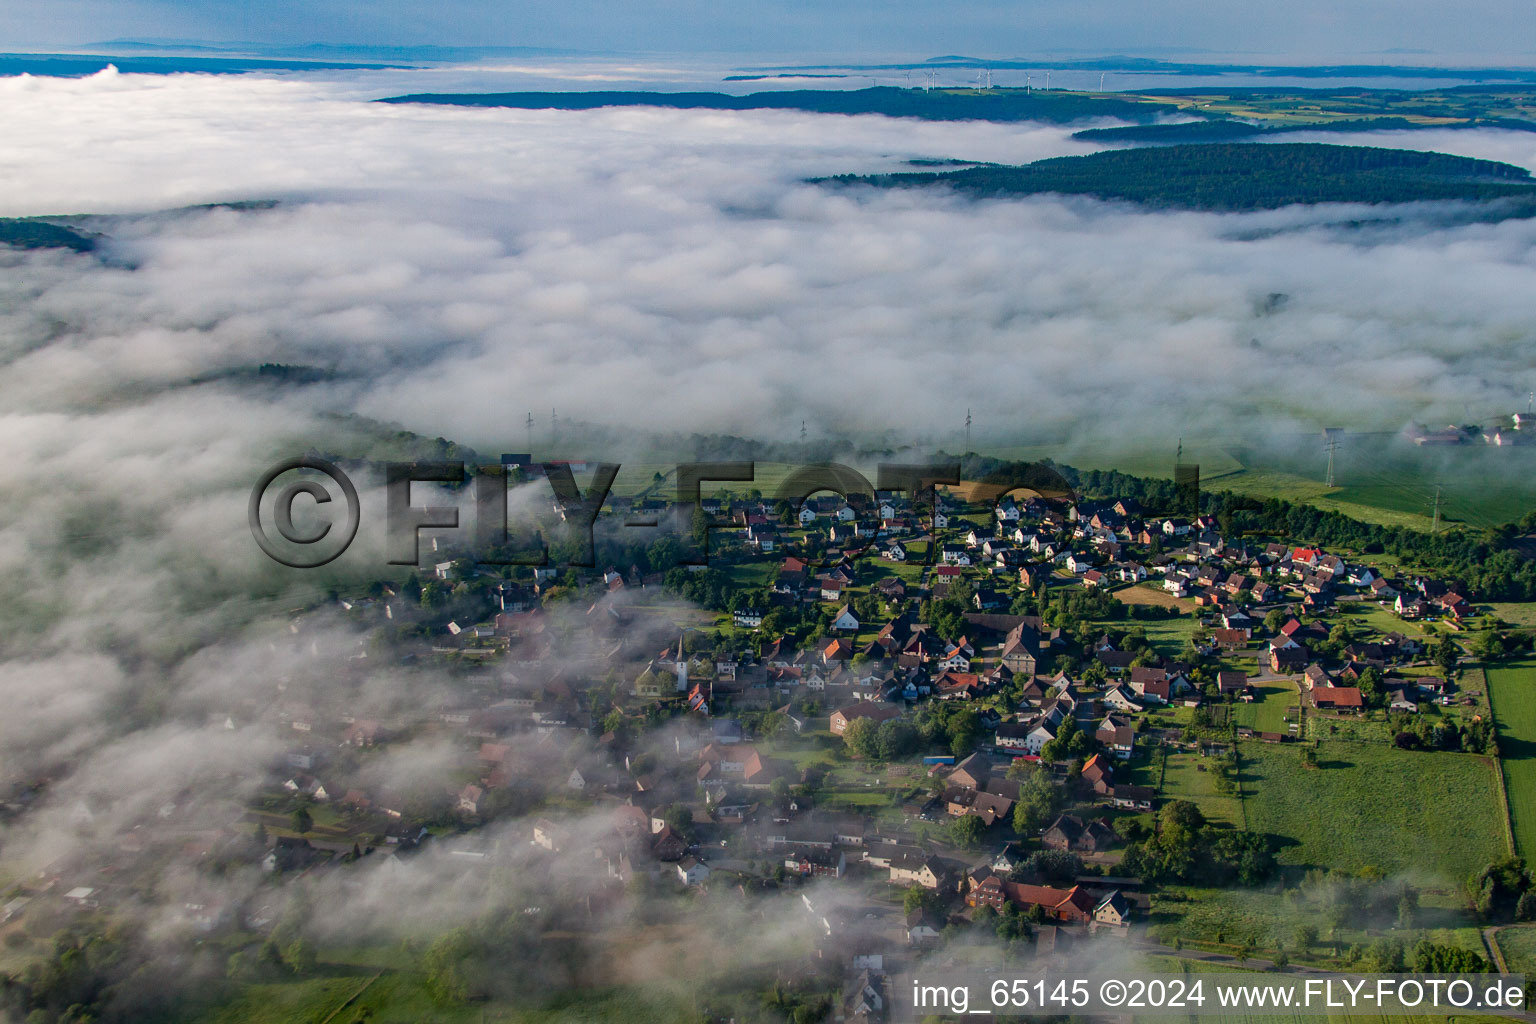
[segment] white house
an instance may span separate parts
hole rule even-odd
[[[710,870],[705,863],[693,857],[687,857],[676,864],[677,873],[684,884],[691,886],[700,885],[709,878]]]
[[[1038,755],[1045,745],[1056,738],[1055,729],[1052,725],[1042,722],[1030,731],[1025,740],[1024,748],[1030,755]]]
[[[938,664],[939,671],[952,671],[965,673],[970,671],[970,659],[963,649],[957,647],[952,650]]]
[[[1104,704],[1117,710],[1126,711],[1140,711],[1140,705],[1135,699],[1131,691],[1122,685],[1118,685],[1105,692],[1100,699]]]
[[[971,555],[962,545],[944,545],[942,552],[942,559],[944,563],[957,566],[970,566],[972,562]]]
[[[860,627],[860,623],[849,606],[845,605],[839,609],[832,623],[833,628],[840,631],[857,631]]]

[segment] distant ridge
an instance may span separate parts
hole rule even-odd
[[[967,90],[923,90],[882,86],[853,90],[789,90],[735,95],[713,92],[591,91],[442,94],[428,93],[387,97],[378,102],[537,109],[588,110],[609,107],[644,106],[678,109],[749,110],[785,109],[828,114],[875,114],[940,121],[979,120],[1002,122],[1040,121],[1066,124],[1096,118],[1115,118],[1136,123],[1148,123],[1160,112],[1156,107],[1105,94],[1017,89]]]

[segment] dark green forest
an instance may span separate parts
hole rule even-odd
[[[878,175],[845,175],[820,180],[827,183],[895,188],[942,185],[978,198],[1056,193],[1135,202],[1149,207],[1220,211],[1272,209],[1294,204],[1335,203],[1397,203],[1417,201],[1509,199],[1507,217],[1536,215],[1536,185],[1526,170],[1508,164],[1437,153],[1368,147],[1291,143],[1256,146],[1238,143],[1211,143],[1119,150],[1083,156],[1052,158],[1021,166],[981,166],[946,172],[918,172]]]

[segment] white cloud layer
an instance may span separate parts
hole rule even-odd
[[[16,698],[0,725],[9,782],[74,761],[55,807],[134,790],[98,827],[111,831],[186,783],[157,769],[175,759],[210,780],[271,753],[267,739],[243,734],[210,753],[208,732],[139,731],[147,689],[171,715],[220,709],[220,698],[272,683],[261,649],[213,644],[258,610],[291,608],[311,587],[263,562],[245,530],[246,488],[273,459],[333,440],[330,413],[357,413],[493,451],[521,449],[529,410],[625,429],[794,437],[803,419],[827,435],[952,440],[969,406],[990,435],[1104,437],[1333,425],[1393,430],[1407,420],[1505,412],[1535,386],[1536,221],[1452,225],[1436,210],[1405,212],[1397,223],[1349,225],[1369,209],[1288,210],[1242,216],[1158,213],[1050,198],[979,204],[936,192],[838,192],[804,183],[807,176],[894,168],[914,156],[1013,162],[1092,151],[1059,127],[638,109],[569,113],[364,104],[365,84],[294,78],[105,75],[86,80],[0,79],[0,215],[91,214],[108,239],[100,255],[0,253],[0,623],[0,692]],[[1536,165],[1536,135],[1450,132],[1389,140]],[[257,391],[218,378],[263,363],[307,364],[337,371],[325,385]],[[201,650],[172,679],[142,679],[132,664],[139,655],[173,658]],[[276,208],[153,214],[173,206],[278,199]],[[51,852],[75,832],[54,821],[30,835],[28,847]],[[446,763],[451,753],[427,742],[399,753],[402,765]],[[1272,292],[1291,297],[1266,313]]]

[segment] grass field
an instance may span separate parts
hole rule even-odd
[[[1371,630],[1380,635],[1396,632],[1411,638],[1421,639],[1425,636],[1424,623],[1404,620],[1388,607],[1371,600],[1342,602],[1338,606],[1341,617],[1350,624],[1352,630],[1359,628]]]
[[[1492,613],[1498,618],[1515,626],[1536,627],[1536,602],[1524,602],[1520,603],[1495,603],[1488,606]]]
[[[1441,523],[1485,527],[1519,518],[1536,503],[1529,470],[1530,450],[1471,445],[1450,449],[1421,449],[1388,434],[1347,433],[1336,466],[1340,487],[1325,486],[1326,463],[1319,438],[1297,436],[1294,455],[1281,454],[1279,449],[1259,451],[1222,439],[1183,439],[1183,461],[1200,466],[1201,488],[1284,499],[1346,514],[1362,521],[1429,531],[1433,524],[1431,506],[1438,486],[1441,490]],[[1168,479],[1172,476],[1176,440],[1170,437],[1159,451],[1153,451],[1154,440],[1144,441],[1134,449],[1085,450],[1041,444],[988,449],[985,454],[1024,460],[1051,459],[1083,469],[1117,470],[1137,475]]]
[[[1174,608],[1185,614],[1192,612],[1197,606],[1192,599],[1178,598],[1161,587],[1145,583],[1140,583],[1112,592],[1116,599],[1127,605],[1148,605],[1166,608]]]
[[[1501,762],[1517,849],[1524,856],[1536,855],[1536,661],[1524,660],[1486,669],[1489,696],[1498,733]]]
[[[1282,944],[1296,962],[1328,966],[1339,964],[1334,949],[1345,950],[1352,944],[1369,945],[1388,923],[1377,919],[1371,931],[1363,920],[1352,919],[1334,932],[1326,921],[1320,920],[1318,905],[1298,888],[1282,892],[1272,888],[1252,890],[1170,886],[1153,895],[1150,921],[1153,933],[1165,943],[1176,934],[1185,944],[1219,952],[1231,952],[1251,942],[1257,957],[1265,959]],[[1410,946],[1422,936],[1435,943],[1484,952],[1479,929],[1469,922],[1464,906],[1426,895],[1420,910],[1420,927],[1410,930],[1392,929],[1393,936]],[[1313,947],[1301,950],[1295,937],[1299,925],[1318,926],[1321,940]]]
[[[698,1008],[687,995],[664,992],[660,987],[639,988],[617,984],[610,988],[576,988],[537,1007],[502,1001],[464,1005],[442,1004],[431,994],[413,956],[399,948],[373,947],[322,953],[316,972],[306,977],[278,977],[242,984],[234,996],[219,1001],[194,1018],[196,1024],[427,1024],[650,1024],[664,1024],[698,1017]]]
[[[1318,754],[1320,769],[1303,767],[1299,745],[1250,742],[1241,744],[1244,802],[1249,828],[1281,837],[1280,860],[1283,864],[1340,868],[1354,872],[1371,865],[1390,873],[1405,872],[1428,877],[1448,886],[1460,884],[1472,872],[1507,854],[1493,769],[1486,760],[1472,755],[1401,751],[1389,745],[1324,740]]]
[[[1497,935],[1497,943],[1505,959],[1506,965],[1511,972],[1526,974],[1528,978],[1536,977],[1536,926],[1527,925],[1502,928]]]
[[[432,998],[420,973],[390,971],[377,978],[350,1005],[346,1001],[366,983],[371,973],[247,985],[238,996],[200,1019],[205,1024],[321,1024],[350,1024],[359,1020],[374,1024],[571,1024],[669,1024],[688,1015],[688,1006],[659,1005],[640,991],[582,992],[582,998],[568,1004],[533,1009],[496,1003],[459,1006],[445,1005]]]
[[[424,975],[412,972],[386,972],[370,983],[375,971],[354,965],[321,963],[322,976],[257,983],[242,987],[237,997],[219,1006],[201,1019],[208,1024],[284,1024],[297,1021],[323,1021],[361,990],[361,995],[334,1018],[341,1021],[368,1020],[377,1024],[409,1024],[420,1021],[469,1022],[481,1020],[479,1007],[445,1007],[436,1003],[426,989]]]
[[[1192,752],[1170,752],[1167,758],[1160,795],[1163,801],[1178,799],[1193,801],[1209,820],[1223,822],[1241,828],[1244,821],[1242,803],[1236,795],[1224,796],[1215,791],[1215,773],[1209,769],[1213,761]]]
[[[1396,493],[1385,489],[1370,489],[1363,487],[1329,488],[1321,481],[1277,470],[1246,469],[1233,474],[1212,478],[1201,477],[1203,486],[1213,490],[1225,490],[1256,497],[1274,497],[1341,513],[1363,521],[1386,526],[1401,526],[1426,532],[1433,526],[1433,519],[1416,507],[1406,507],[1409,503]]]
[[[1192,616],[1181,616],[1174,619],[1144,620],[1125,619],[1112,622],[1100,622],[1095,625],[1118,631],[1140,628],[1151,646],[1164,657],[1177,658],[1199,625]]]
[[[1287,732],[1287,711],[1291,712],[1294,720],[1299,700],[1296,688],[1292,684],[1275,682],[1266,684],[1255,684],[1254,689],[1260,696],[1251,703],[1238,703],[1232,706],[1232,716],[1235,723],[1258,732],[1277,732],[1283,734]]]

